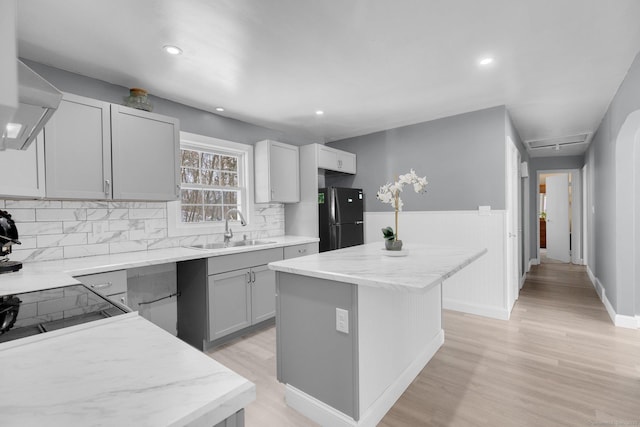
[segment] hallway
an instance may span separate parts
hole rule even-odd
[[[445,343],[379,424],[384,427],[451,426],[476,427],[640,425],[640,331],[618,328],[613,325],[589,281],[584,266],[551,263],[535,266],[530,273],[508,322],[451,311],[444,311]],[[275,378],[275,327],[227,344],[209,355],[257,384],[257,400],[248,406],[246,412],[246,426],[307,426],[316,425],[285,405],[283,387]]]

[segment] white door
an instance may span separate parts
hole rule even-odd
[[[569,219],[569,187],[568,174],[559,174],[550,176],[546,178],[546,194],[547,216],[546,233],[547,257],[561,262],[570,263],[570,242]]]
[[[518,190],[519,176],[518,172],[519,164],[519,153],[512,140],[508,136],[507,141],[506,188],[506,205],[507,209],[506,218],[507,277],[508,301],[510,309],[519,297],[519,254],[517,233],[519,212],[518,197]]]

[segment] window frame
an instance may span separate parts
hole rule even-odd
[[[248,224],[252,224],[254,207],[253,174],[253,146],[226,140],[180,131],[180,149],[213,150],[225,154],[238,156],[238,179],[240,184],[241,210]],[[207,222],[185,223],[181,221],[181,200],[167,203],[167,221],[169,237],[220,233],[224,231],[224,221],[214,222]],[[236,220],[229,220],[229,224],[240,223]]]

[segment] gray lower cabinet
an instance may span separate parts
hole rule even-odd
[[[275,302],[276,282],[276,273],[268,268],[265,264],[264,266],[256,267],[251,269],[252,276],[251,291],[251,315],[252,325],[274,317],[276,306]]]
[[[213,341],[226,335],[251,325],[251,297],[250,280],[251,274],[250,270],[237,270],[231,272],[209,275],[208,281],[209,331],[208,335],[209,341]]]
[[[236,254],[180,262],[177,267],[178,287],[178,337],[197,348],[204,350],[212,346],[215,341],[275,317],[275,287],[276,279],[275,272],[268,269],[267,263],[283,259],[283,248],[272,248]]]
[[[265,265],[248,269],[210,275],[208,279],[209,329],[209,340],[213,341],[234,332],[269,319],[275,317],[275,288],[276,278],[275,273]]]

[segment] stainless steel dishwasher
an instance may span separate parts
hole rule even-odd
[[[127,274],[128,305],[133,311],[138,311],[141,316],[176,336],[177,332],[177,277],[175,262],[128,269]]]

